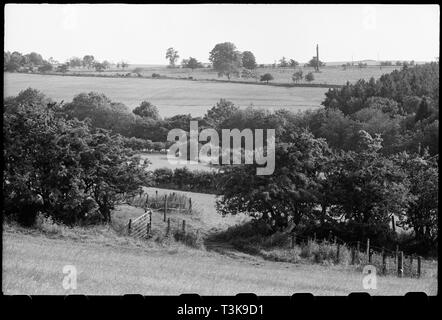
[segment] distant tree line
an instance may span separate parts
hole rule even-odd
[[[41,55],[35,52],[23,55],[19,52],[16,51],[12,52],[4,52],[4,71],[11,72],[32,72],[36,71],[41,72],[47,72],[54,71],[63,73],[67,72],[71,68],[83,68],[92,69],[100,72],[110,68],[111,64],[109,61],[105,60],[101,62],[95,59],[93,55],[86,55],[82,58],[77,57],[73,57],[64,63],[60,63],[52,58],[52,57],[47,60],[43,59]],[[126,62],[122,61],[117,64],[117,68],[125,69],[130,65]]]

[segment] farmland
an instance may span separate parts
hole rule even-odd
[[[133,72],[134,71],[144,77],[150,77],[154,74],[174,78],[187,78],[191,77],[196,80],[223,80],[227,82],[227,77],[218,77],[217,72],[209,68],[199,68],[194,70],[187,68],[168,68],[163,66],[143,65],[130,65],[127,69],[120,69],[112,68],[99,72],[84,68],[74,68],[68,71],[67,74],[94,75],[122,75]],[[310,83],[315,84],[342,85],[348,82],[355,82],[360,79],[368,80],[372,77],[377,78],[384,74],[389,73],[402,67],[396,66],[384,66],[370,65],[364,68],[359,68],[355,66],[344,70],[340,65],[329,66],[323,67],[319,73],[314,73],[314,80]],[[259,67],[254,70],[258,76],[267,73],[272,74],[274,78],[273,83],[292,83],[292,76],[294,72],[301,70],[305,76],[308,72],[314,72],[313,67],[299,67],[295,68],[287,67],[279,67],[275,68],[267,66],[268,67]],[[231,81],[254,81],[256,80],[232,77]],[[299,83],[305,83],[305,80]],[[255,81],[259,82],[259,79]]]
[[[116,295],[136,292],[145,295],[193,293],[204,295],[232,295],[243,292],[253,292],[259,295],[289,295],[295,292],[308,292],[318,295],[346,295],[352,292],[367,291],[362,288],[362,273],[347,266],[333,266],[285,263],[265,260],[259,257],[234,251],[225,254],[203,249],[197,250],[175,243],[164,246],[155,243],[138,240],[117,234],[115,230],[108,226],[96,226],[92,228],[77,228],[44,234],[38,231],[18,229],[6,226],[3,236],[3,292],[7,294],[65,294],[62,284],[64,265],[74,265],[78,272],[77,289],[70,293],[83,294],[107,294]],[[224,228],[240,221],[240,217],[221,218],[214,210],[214,196],[194,193],[184,193],[192,198],[195,204],[195,212],[192,217],[186,218],[190,225],[201,230],[203,234],[211,230]],[[367,290],[374,295],[401,295],[411,291],[421,291],[431,295],[437,294],[437,279],[434,273],[421,279],[399,278],[392,276],[378,277],[376,290]],[[128,206],[120,206],[113,214],[114,223],[122,225],[130,218],[134,218],[145,211]],[[154,228],[163,227],[162,214],[154,214],[153,219]],[[153,196],[156,189],[146,188],[146,192]],[[178,214],[170,214],[174,225]],[[160,189],[160,194],[169,191]]]
[[[141,101],[147,100],[157,106],[162,117],[169,117],[178,114],[190,114],[194,116],[201,116],[218,101],[222,98],[229,100],[242,107],[246,107],[250,105],[270,109],[285,108],[295,111],[319,107],[324,98],[325,88],[290,88],[243,84],[193,81],[165,79],[110,78],[62,76],[10,73],[4,73],[4,96],[14,95],[29,87],[40,90],[49,97],[55,100],[69,102],[76,94],[93,91],[103,93],[111,99],[125,104],[131,109],[135,108]]]
[[[396,69],[401,68],[394,66],[384,66],[381,68],[378,66],[369,66],[365,68],[359,68],[355,67],[344,70],[341,66],[330,66],[328,67],[323,67],[319,73],[314,73],[315,79],[310,83],[317,84],[327,84],[344,85],[347,81],[354,82],[360,79],[368,80],[372,77],[379,78],[382,74],[389,73]],[[171,77],[191,77],[199,80],[210,79],[222,79],[227,80],[227,77],[219,78],[214,70],[206,68],[192,70],[187,68],[166,68],[159,66],[150,66],[146,67],[141,65],[130,67],[128,73],[135,68],[141,68],[141,75],[146,76],[150,76],[154,73]],[[268,73],[272,74],[274,78],[273,83],[292,83],[292,76],[295,70],[294,68],[287,67],[283,68],[259,67],[255,70],[258,75]],[[315,70],[310,67],[297,67],[296,71],[302,70],[304,75]],[[122,73],[121,70],[109,70],[108,73]],[[240,78],[232,78],[231,81],[242,80],[247,80]]]

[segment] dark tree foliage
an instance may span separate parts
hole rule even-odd
[[[123,196],[139,191],[140,187],[148,182],[144,167],[136,157],[132,157],[132,150],[124,148],[124,141],[121,136],[112,134],[104,129],[96,130],[86,123],[76,119],[70,120],[66,119],[63,109],[59,104],[48,103],[44,96],[37,91],[29,89],[20,93],[17,97],[5,99],[3,116],[4,158],[3,183],[4,205],[3,213],[25,225],[32,225],[38,212],[52,217],[57,221],[72,224],[88,220],[110,221],[110,212]]]
[[[137,115],[143,118],[149,118],[155,120],[159,120],[160,118],[159,112],[157,107],[154,105],[147,101],[143,101],[139,106],[135,108],[132,112]]]
[[[217,202],[217,209],[223,214],[229,214],[246,213],[256,218],[262,219],[270,224],[275,230],[287,226],[289,222],[300,223],[302,219],[308,219],[317,201],[317,190],[319,183],[321,168],[328,152],[326,141],[315,139],[308,131],[300,134],[293,134],[291,142],[278,144],[275,153],[275,172],[271,175],[256,175],[256,165],[242,165],[226,168],[220,184],[220,192],[222,196]]]

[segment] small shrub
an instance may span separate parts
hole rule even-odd
[[[283,248],[288,246],[290,242],[290,239],[287,233],[288,232],[281,232],[279,231],[265,238],[262,244],[263,247],[276,247]]]
[[[160,74],[156,73],[152,73],[152,76],[150,77],[155,78],[159,78],[162,76]]]
[[[313,259],[315,263],[334,262],[335,262],[336,258],[336,248],[335,246],[328,243],[320,243],[322,244],[318,244],[318,249],[315,251],[313,251]]]
[[[36,220],[35,227],[45,233],[51,234],[53,235],[57,234],[61,234],[63,230],[62,226],[61,226],[55,222],[52,218],[48,216],[48,217],[41,214],[38,214]]]
[[[188,246],[195,248],[201,248],[203,245],[203,240],[199,233],[189,232],[184,232],[181,230],[176,230],[173,235],[175,240],[183,243]]]
[[[337,245],[324,241],[326,242],[318,243],[310,240],[305,244],[301,245],[300,257],[311,260],[315,263],[336,263],[348,265],[351,260],[351,254],[347,247],[343,245],[340,246],[339,255],[339,262],[337,255]]]

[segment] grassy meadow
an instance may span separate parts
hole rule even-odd
[[[310,83],[317,84],[327,84],[344,85],[347,81],[354,82],[360,79],[369,80],[371,77],[378,78],[383,74],[388,73],[401,68],[396,66],[388,66],[380,68],[379,66],[370,66],[360,69],[355,67],[344,70],[341,66],[327,66],[322,68],[320,73],[314,73],[315,79]],[[167,68],[159,66],[157,67],[147,67],[139,66],[143,71],[139,73],[144,76],[150,76],[154,73],[171,77],[192,77],[199,80],[208,79],[222,79],[227,80],[227,77],[219,78],[216,72],[211,69],[197,69],[193,70],[186,68]],[[259,75],[270,73],[274,78],[273,83],[292,83],[292,76],[294,72],[294,68],[284,68],[258,67],[255,72]],[[304,75],[310,72],[314,72],[314,69],[310,67],[297,67],[296,70],[302,70]],[[231,81],[240,80],[244,81],[248,79],[232,78]],[[121,71],[110,70],[109,73],[121,73]],[[129,67],[128,71],[134,70],[134,67]],[[299,83],[304,83],[307,81],[303,81]]]
[[[246,107],[250,105],[270,109],[285,108],[295,111],[319,107],[324,98],[325,88],[314,88],[306,87],[289,88],[258,85],[208,82],[166,79],[117,78],[84,77],[10,73],[4,73],[4,96],[12,96],[29,87],[40,90],[49,97],[57,101],[70,102],[74,96],[80,93],[93,91],[103,93],[114,101],[125,103],[131,110],[139,105],[143,100],[147,100],[157,106],[161,116],[168,117],[178,114],[192,114],[192,116],[201,116],[222,98],[229,100],[242,107]]]
[[[246,255],[221,255],[212,251],[198,250],[182,246],[166,247],[153,246],[141,241],[129,241],[125,244],[119,244],[107,235],[101,234],[104,238],[99,244],[86,239],[49,238],[40,234],[29,234],[6,230],[3,234],[3,283],[2,290],[4,294],[105,294],[116,295],[132,293],[147,295],[178,295],[184,293],[197,293],[203,295],[232,295],[243,292],[252,292],[259,295],[290,295],[296,292],[308,292],[318,295],[347,295],[352,292],[366,291],[373,295],[402,295],[408,292],[421,291],[434,296],[437,292],[437,277],[416,279],[391,276],[378,277],[376,290],[364,290],[362,286],[362,273],[339,266],[329,266],[272,262]],[[78,271],[77,290],[65,291],[62,286],[63,275],[62,270],[64,265],[74,265]]]
[[[76,68],[71,70],[72,73],[91,74],[101,74],[110,75],[125,74],[135,70],[144,77],[151,77],[153,73],[163,76],[178,78],[186,78],[191,77],[198,80],[227,80],[226,76],[219,78],[217,72],[209,68],[199,68],[193,70],[189,68],[167,68],[166,66],[138,65],[131,65],[124,70],[120,69],[109,69],[102,72],[98,72],[90,69]],[[325,84],[344,85],[347,81],[354,82],[360,79],[368,80],[372,77],[377,78],[386,73],[390,73],[394,70],[402,68],[399,66],[385,66],[381,67],[376,65],[370,65],[365,68],[360,68],[356,67],[344,69],[339,65],[334,65],[321,68],[321,72],[314,74],[315,79],[310,83],[317,84]],[[259,67],[255,70],[258,75],[267,73],[271,73],[274,78],[273,83],[292,83],[292,76],[294,72],[294,68],[287,67],[285,68],[273,68],[268,66],[266,67]],[[310,72],[314,72],[314,69],[310,67],[297,67],[296,70],[302,70],[304,75]],[[231,81],[242,80],[253,81],[255,80],[231,77]],[[304,83],[307,81],[303,81],[299,83]]]
[[[152,233],[154,237],[149,241],[132,238],[125,234],[127,221],[143,214],[145,210],[127,205],[117,207],[112,216],[114,221],[109,225],[70,228],[49,223],[33,229],[25,229],[9,224],[4,225],[3,240],[3,294],[98,294],[117,295],[135,293],[146,295],[176,295],[184,293],[197,293],[201,295],[232,295],[243,292],[253,292],[259,295],[290,295],[296,292],[310,292],[316,295],[347,295],[352,292],[368,292],[373,295],[402,295],[408,292],[420,291],[432,295],[437,294],[437,263],[431,265],[431,272],[426,272],[422,278],[398,278],[392,275],[377,277],[377,289],[365,290],[362,285],[363,274],[359,268],[347,265],[313,264],[299,259],[294,263],[271,260],[234,249],[219,243],[220,248],[215,249],[206,244],[206,236],[245,222],[248,218],[241,216],[223,218],[217,214],[214,207],[215,195],[178,191],[193,199],[193,214],[169,212],[172,232],[180,227],[180,222],[185,219],[188,232],[198,232],[204,245],[198,249],[187,246],[165,235],[166,226],[161,212],[155,212],[152,216]],[[62,286],[63,276],[62,270],[64,265],[74,265],[78,273],[76,290],[65,291]],[[167,189],[145,188],[150,197],[176,191]],[[291,254],[298,254],[297,246]]]

